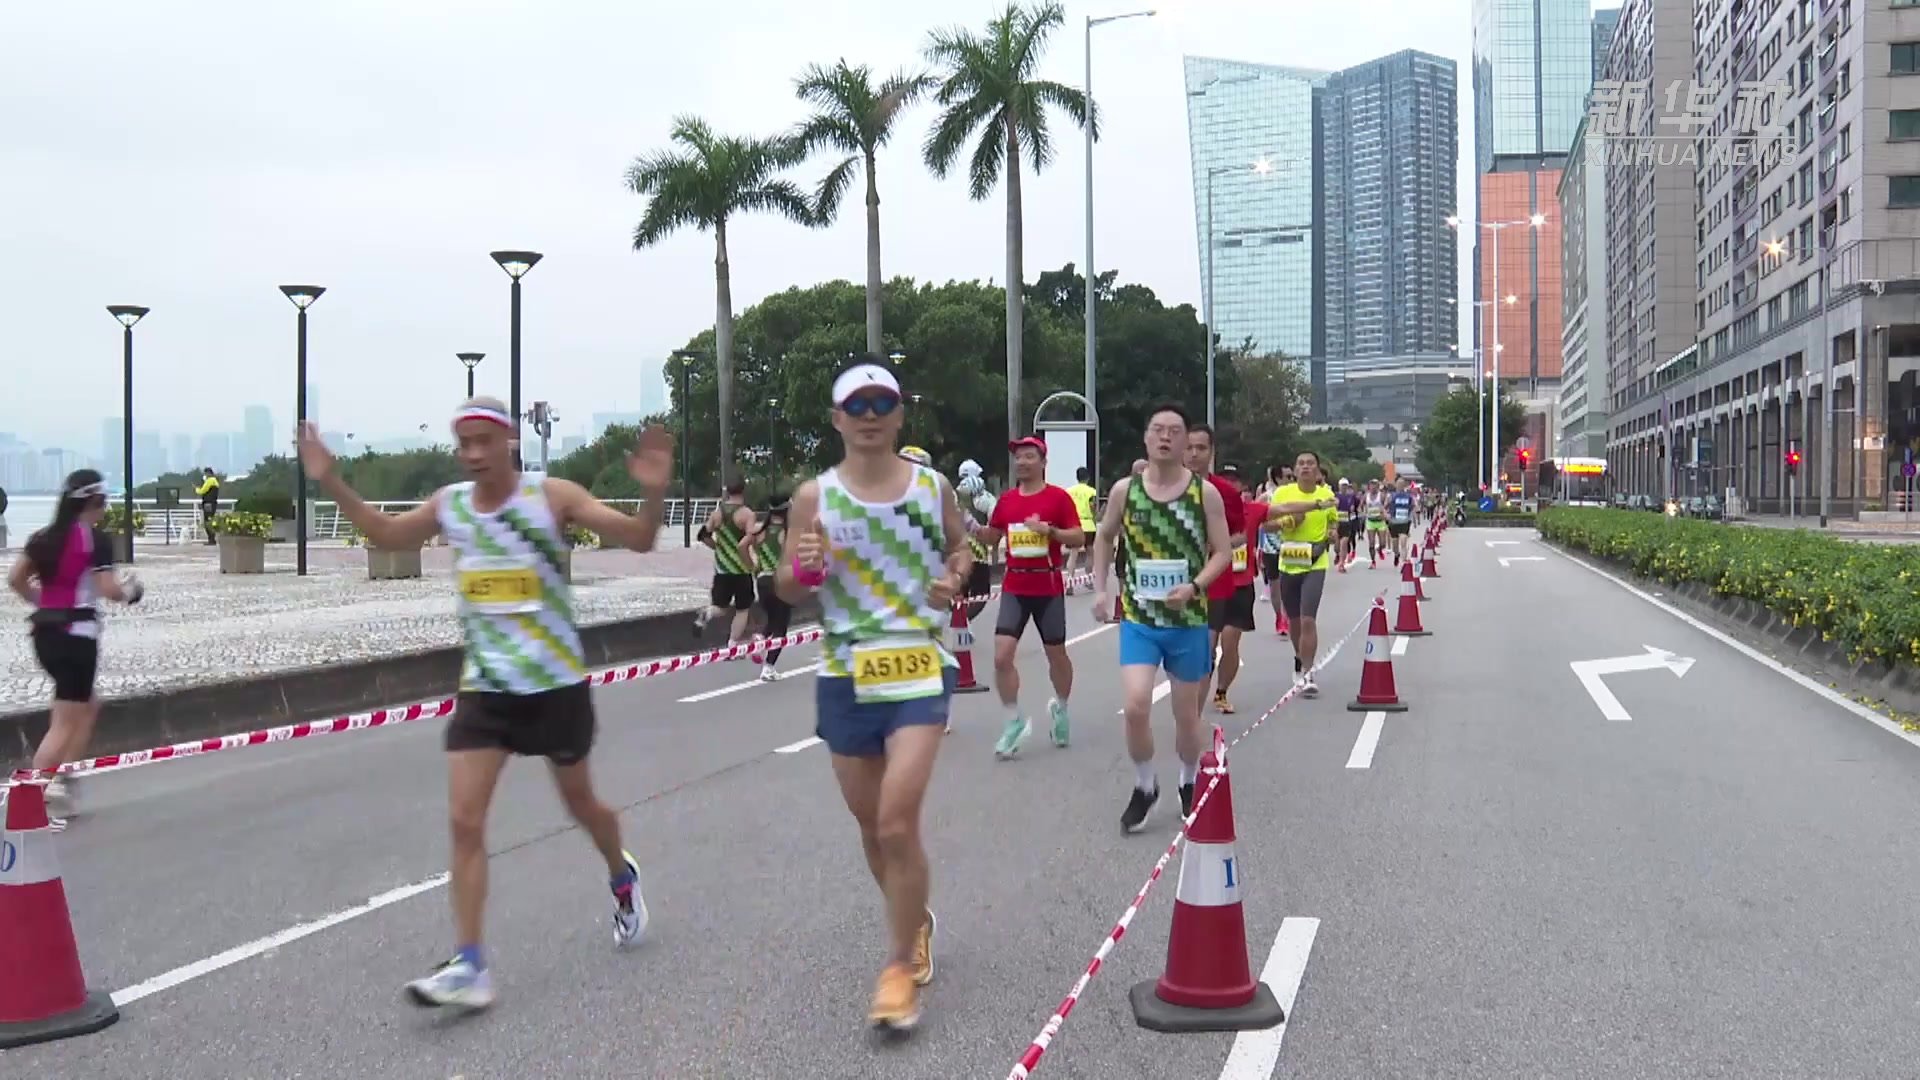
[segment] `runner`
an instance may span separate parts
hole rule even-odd
[[[1219,631],[1219,652],[1215,707],[1219,712],[1230,713],[1235,711],[1229,700],[1229,691],[1241,667],[1240,647],[1244,634],[1254,629],[1258,590],[1256,579],[1259,570],[1250,548],[1267,534],[1265,523],[1269,502],[1246,491],[1238,469],[1230,464],[1222,467],[1221,472],[1234,483],[1238,491],[1238,502],[1228,502],[1229,516],[1237,510],[1246,535],[1235,548],[1232,569],[1236,590],[1232,605],[1236,612],[1244,611],[1244,620],[1227,624]]]
[[[335,459],[311,421],[300,428],[299,450],[304,471],[322,487],[372,547],[410,551],[441,535],[455,555],[466,654],[455,711],[446,727],[451,845],[451,896],[457,932],[457,953],[432,974],[406,985],[406,995],[417,1005],[482,1009],[494,1001],[494,986],[481,943],[488,881],[485,823],[497,782],[510,755],[546,757],[563,802],[604,858],[615,905],[613,922],[616,947],[637,943],[649,922],[635,858],[623,849],[618,815],[595,796],[589,764],[597,722],[572,604],[559,562],[569,526],[591,530],[605,542],[643,552],[654,547],[673,466],[673,439],[660,426],[647,427],[625,465],[643,493],[642,514],[631,518],[599,501],[574,481],[522,474],[515,467],[514,421],[503,402],[483,395],[466,401],[452,419],[458,455],[471,480],[441,488],[421,506],[390,516],[364,502],[335,472]]]
[[[868,1019],[880,1029],[909,1031],[920,1019],[919,990],[933,979],[935,919],[929,907],[929,867],[921,836],[921,811],[954,690],[956,661],[940,644],[950,608],[972,569],[963,513],[947,481],[930,468],[902,460],[893,449],[904,419],[900,388],[885,362],[871,356],[840,374],[832,385],[833,423],[845,446],[841,464],[800,487],[793,498],[787,547],[778,570],[779,589],[789,602],[798,603],[817,588],[826,638],[816,691],[817,735],[827,744],[844,801],[858,823],[867,860],[885,901],[890,941],[889,958],[879,976]]]
[[[1084,538],[1091,539],[1098,525],[1093,506],[1098,492],[1090,483],[1090,472],[1086,467],[1076,469],[1076,485],[1066,489],[1075,506],[1080,528]],[[1077,590],[1076,579],[1085,575],[1090,567],[1090,552],[1087,543],[1068,551],[1066,570],[1067,575],[1066,594],[1073,595]]]
[[[1339,480],[1336,497],[1336,508],[1338,512],[1338,540],[1334,560],[1339,572],[1346,573],[1349,564],[1357,557],[1357,542],[1362,529],[1362,516],[1361,497],[1353,489],[1350,480],[1344,477]]]
[[[793,607],[780,597],[775,586],[775,572],[783,547],[791,496],[776,492],[770,500],[765,520],[757,523],[743,543],[743,551],[756,568],[756,593],[766,619],[763,632],[765,639],[776,640],[788,635]],[[760,681],[769,682],[779,679],[776,668],[784,647],[775,646],[764,656]]]
[[[755,594],[753,561],[744,553],[742,542],[755,523],[755,516],[745,501],[745,482],[737,479],[727,485],[722,499],[699,532],[698,539],[714,551],[714,568],[709,605],[696,616],[692,630],[696,637],[703,635],[711,618],[729,612],[733,613],[728,638],[729,644],[736,644],[744,639]]]
[[[1094,616],[1103,623],[1113,617],[1104,579],[1117,542],[1124,537],[1128,563],[1119,588],[1125,615],[1120,627],[1119,653],[1129,756],[1135,765],[1135,783],[1121,820],[1123,833],[1140,830],[1160,794],[1153,768],[1154,743],[1149,719],[1156,673],[1164,666],[1170,683],[1183,817],[1191,813],[1194,783],[1205,742],[1201,711],[1209,669],[1207,589],[1232,566],[1225,505],[1216,489],[1180,463],[1187,443],[1187,413],[1178,405],[1162,405],[1150,412],[1145,439],[1149,464],[1141,475],[1120,481],[1112,488],[1097,534],[1093,565],[1097,585]]]
[[[1335,499],[1321,482],[1319,457],[1314,451],[1302,451],[1293,466],[1297,480],[1272,494],[1269,519],[1281,528],[1279,593],[1290,625],[1295,654],[1295,684],[1307,698],[1319,696],[1312,669],[1317,655],[1317,614],[1329,561],[1329,539],[1337,512]]]
[[[1025,437],[1009,444],[1017,487],[998,498],[990,522],[974,535],[992,547],[1007,542],[1008,557],[995,633],[994,659],[996,688],[1009,716],[994,751],[1001,761],[1014,756],[1032,729],[1018,702],[1020,680],[1015,661],[1018,644],[1030,618],[1042,642],[1054,695],[1048,704],[1052,742],[1062,749],[1069,744],[1069,701],[1074,671],[1066,646],[1066,614],[1062,575],[1062,551],[1085,546],[1076,508],[1066,491],[1045,481],[1046,443],[1037,437]]]
[[[1216,578],[1208,590],[1209,660],[1217,656],[1223,679],[1214,696],[1215,710],[1224,713],[1234,712],[1225,693],[1239,667],[1239,640],[1241,633],[1254,629],[1254,604],[1250,578],[1244,606],[1240,604],[1239,576],[1248,566],[1245,502],[1235,469],[1233,476],[1215,472],[1215,449],[1213,429],[1203,422],[1188,428],[1183,464],[1192,472],[1206,477],[1222,498],[1233,558],[1229,572]],[[1228,650],[1231,650],[1231,671],[1228,670]],[[1224,631],[1233,630],[1230,642]]]
[[[1408,481],[1403,477],[1396,480],[1391,493],[1386,496],[1386,519],[1388,532],[1391,540],[1394,564],[1398,566],[1406,555],[1409,534],[1412,528],[1415,502],[1414,497],[1408,489]]]
[[[1369,548],[1370,568],[1375,568],[1386,549],[1385,495],[1381,490],[1379,480],[1369,480],[1362,500],[1365,530]]]
[[[80,468],[66,477],[52,523],[31,535],[7,576],[11,590],[34,609],[28,621],[36,659],[53,686],[49,726],[30,762],[35,770],[51,770],[85,755],[101,708],[95,690],[102,624],[95,603],[101,598],[131,605],[139,602],[145,590],[131,575],[124,582],[115,575],[112,536],[100,528],[107,507],[107,490],[100,472]],[[54,779],[45,790],[50,812],[59,827],[78,809],[78,778]]]

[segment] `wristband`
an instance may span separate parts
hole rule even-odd
[[[827,575],[824,567],[814,571],[810,571],[803,567],[798,557],[795,556],[792,563],[793,576],[798,583],[808,588],[816,588],[825,583]]]

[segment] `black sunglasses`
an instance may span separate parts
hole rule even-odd
[[[901,403],[899,398],[889,395],[855,395],[841,404],[841,410],[849,416],[861,417],[871,413],[878,417],[885,417],[897,409]]]

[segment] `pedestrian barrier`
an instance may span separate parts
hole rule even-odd
[[[1208,804],[1223,777],[1222,773],[1206,777],[1205,787],[1197,787],[1193,809],[1180,830],[1160,856],[1141,888],[1104,939],[1089,963],[1039,1032],[1010,1070],[1006,1080],[1028,1080],[1079,1001],[1081,995],[1122,938],[1169,862],[1188,837],[1188,830]],[[1237,736],[1227,742],[1217,728],[1215,758],[1224,759],[1230,749],[1249,737],[1301,691],[1302,686],[1296,683]],[[1326,668],[1367,621],[1364,617],[1325,651],[1313,667],[1316,673]],[[1370,602],[1376,606],[1385,602],[1383,592]]]
[[[120,1014],[109,995],[87,991],[56,854],[54,834],[46,811],[44,784],[27,784],[6,801],[4,824],[0,829],[0,955],[7,959],[0,967],[0,1050],[94,1033],[116,1022]]]
[[[1419,606],[1418,581],[1414,574],[1413,564],[1409,561],[1402,564],[1402,585],[1396,619],[1391,632],[1396,635],[1410,637],[1430,636],[1430,632],[1422,626]]]
[[[1271,1028],[1285,1021],[1285,1013],[1269,987],[1255,980],[1251,974],[1240,888],[1243,874],[1237,856],[1230,781],[1221,729],[1215,726],[1215,749],[1202,754],[1201,775],[1213,778],[1213,797],[1194,811],[1177,881],[1166,965],[1162,977],[1134,985],[1129,997],[1138,1026],[1164,1033],[1222,1032]]]
[[[1383,602],[1376,602],[1367,616],[1368,628],[1359,691],[1354,701],[1348,707],[1349,711],[1360,712],[1376,711],[1387,712],[1405,712],[1408,706],[1398,698],[1391,656],[1388,620]]]

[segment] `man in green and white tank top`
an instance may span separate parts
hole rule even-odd
[[[639,515],[632,518],[602,503],[573,481],[521,474],[515,467],[516,426],[505,405],[492,397],[475,397],[456,411],[451,428],[469,481],[443,488],[420,506],[393,516],[367,505],[336,473],[334,458],[311,423],[303,424],[298,443],[302,464],[373,547],[416,550],[438,535],[453,549],[466,651],[455,712],[446,728],[452,849],[451,886],[457,937],[455,956],[405,990],[420,1005],[484,1008],[493,1001],[493,985],[480,942],[487,881],[486,818],[499,775],[511,755],[546,757],[565,805],[605,858],[614,899],[614,940],[619,947],[637,942],[648,922],[636,861],[623,849],[618,818],[593,792],[588,766],[596,725],[584,657],[561,561],[568,526],[587,528],[612,545],[650,551],[658,532],[673,466],[673,439],[658,426],[645,430],[626,465],[646,497]]]
[[[1199,761],[1207,739],[1201,720],[1202,701],[1212,665],[1207,590],[1216,579],[1232,570],[1232,549],[1225,502],[1215,486],[1183,465],[1189,419],[1181,406],[1164,404],[1150,412],[1146,435],[1147,467],[1113,487],[1095,539],[1093,562],[1096,589],[1094,617],[1106,622],[1114,614],[1106,576],[1117,543],[1124,539],[1127,563],[1120,583],[1123,618],[1118,642],[1128,749],[1137,774],[1120,822],[1126,833],[1140,829],[1160,794],[1153,768],[1154,745],[1150,723],[1152,696],[1159,669],[1167,672],[1176,727],[1175,750],[1181,764],[1179,791],[1183,817],[1191,813]]]
[[[755,569],[757,597],[766,619],[763,634],[767,640],[778,640],[789,633],[793,606],[780,597],[776,585],[775,573],[783,550],[791,496],[781,493],[771,499],[764,522],[757,522],[743,543],[743,551],[749,552]],[[776,666],[784,648],[774,646],[762,659],[761,681],[770,682],[778,678]]]
[[[709,605],[695,618],[694,631],[696,636],[703,635],[710,618],[730,612],[729,644],[736,644],[744,639],[751,609],[755,600],[755,568],[744,540],[756,527],[756,517],[745,501],[745,482],[735,479],[727,485],[720,503],[710,514],[699,534],[699,540],[711,548],[714,555],[714,567]]]
[[[816,735],[827,744],[844,801],[858,821],[867,860],[885,898],[890,940],[889,959],[879,975],[869,1017],[873,1025],[901,1032],[913,1028],[920,1016],[919,989],[932,980],[935,922],[928,904],[929,872],[921,837],[920,810],[948,717],[956,661],[940,643],[953,604],[972,569],[965,520],[953,489],[935,470],[899,457],[896,448],[905,410],[899,385],[884,358],[870,356],[841,373],[832,386],[832,422],[845,444],[841,464],[795,491],[788,536],[777,578],[782,597],[796,604],[817,592],[826,640],[816,690]]]

